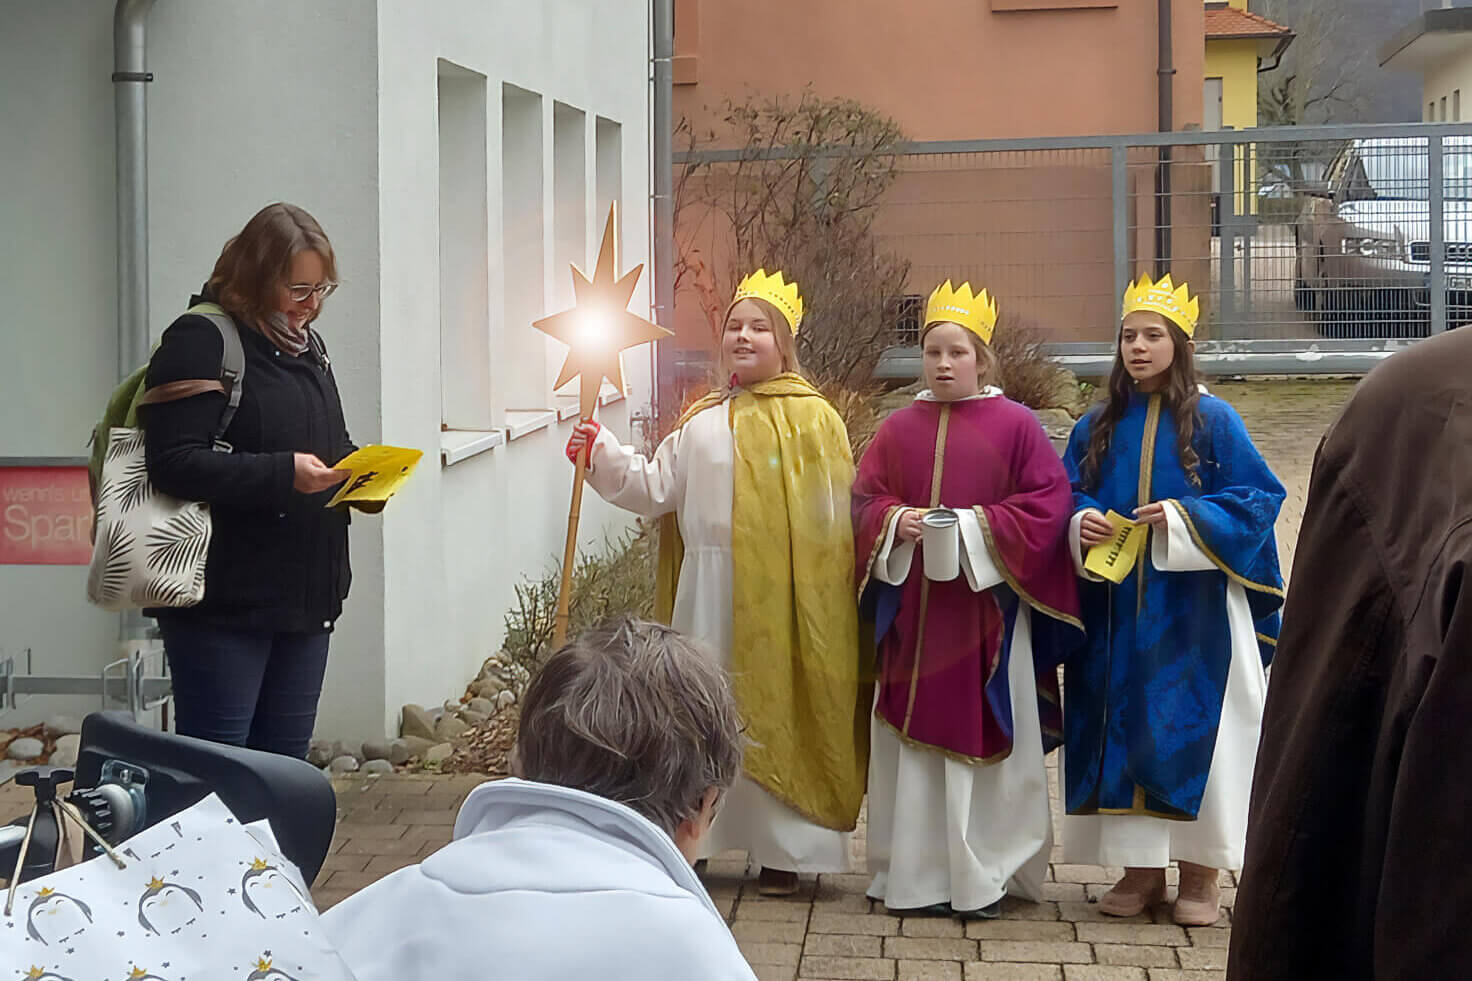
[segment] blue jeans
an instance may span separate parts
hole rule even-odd
[[[277,633],[194,623],[161,615],[159,622],[173,683],[177,733],[183,735],[301,758],[306,756],[314,726],[329,647],[330,633]]]

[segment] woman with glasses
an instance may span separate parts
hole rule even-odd
[[[167,329],[147,368],[147,388],[196,393],[139,407],[152,486],[167,494],[209,504],[213,528],[206,565],[204,600],[193,607],[145,610],[159,622],[173,681],[178,733],[303,758],[312,734],[332,630],[350,586],[347,512],[324,506],[347,474],[331,466],[353,451],[326,348],[312,325],[337,283],[334,249],[314,218],[297,206],[277,202],[261,210],[224,247],[206,284],[190,304],[215,303],[233,319],[246,359],[238,407],[217,439],[228,401],[220,380],[224,343],[220,330],[206,316],[186,312]]]

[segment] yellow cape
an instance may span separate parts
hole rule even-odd
[[[861,656],[853,585],[854,554],[849,500],[854,468],[844,424],[830,404],[800,375],[784,374],[732,394],[717,391],[694,403],[679,423],[726,400],[734,444],[732,542],[734,584],[731,678],[749,738],[744,767],[749,777],[808,820],[834,830],[854,829],[866,784],[871,693]],[[668,515],[661,524],[656,600],[657,616],[669,623],[684,550],[677,523]]]

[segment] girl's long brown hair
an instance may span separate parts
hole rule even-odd
[[[1178,439],[1178,452],[1188,480],[1195,486],[1200,487],[1200,459],[1194,447],[1194,435],[1200,419],[1198,410],[1199,382],[1190,341],[1178,326],[1169,322],[1167,328],[1174,347],[1174,358],[1167,372],[1167,383],[1161,391],[1163,406],[1175,421]],[[1096,411],[1090,432],[1089,447],[1080,469],[1081,483],[1086,490],[1096,490],[1102,471],[1103,460],[1110,448],[1115,427],[1125,414],[1135,389],[1135,383],[1128,373],[1118,342],[1116,355],[1109,379],[1107,399]]]

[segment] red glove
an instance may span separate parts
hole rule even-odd
[[[591,452],[591,447],[601,430],[601,425],[595,420],[583,420],[575,425],[565,449],[565,453],[571,463],[576,464],[579,453],[587,446]]]

